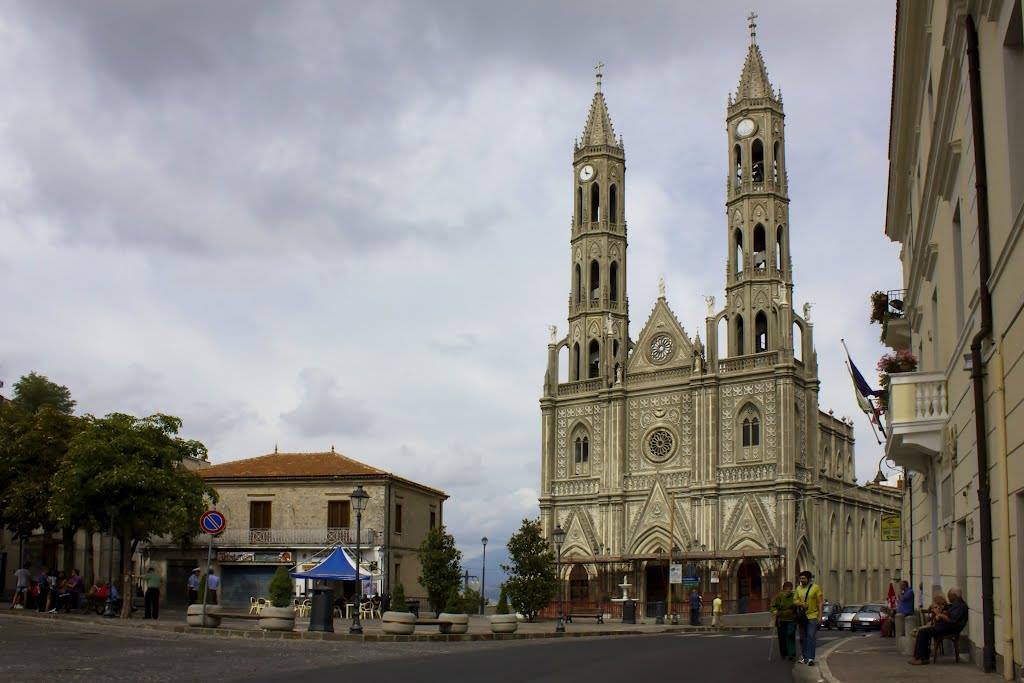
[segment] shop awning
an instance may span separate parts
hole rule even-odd
[[[292,573],[292,578],[320,580],[356,580],[356,570],[355,563],[342,548],[337,547],[314,568],[308,571]],[[371,578],[371,574],[365,571],[360,571],[360,577],[366,579]]]

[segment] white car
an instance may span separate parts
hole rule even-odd
[[[862,610],[864,606],[860,604],[855,604],[844,606],[836,620],[836,626],[838,630],[852,630],[851,627],[852,620],[856,614]]]

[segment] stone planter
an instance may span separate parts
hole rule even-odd
[[[294,628],[295,612],[293,606],[281,607],[266,606],[261,609],[258,622],[259,627],[264,630],[271,631],[292,631]]]
[[[203,611],[203,605],[199,604],[193,604],[188,607],[186,617],[188,626],[193,627],[199,627],[218,628],[221,622],[221,617],[219,616],[220,606],[216,605],[206,605],[206,615],[204,620]]]
[[[400,635],[409,635],[413,633],[415,629],[416,616],[408,612],[403,612],[385,611],[382,616],[382,628],[385,634]]]
[[[490,626],[492,633],[498,634],[511,633],[516,633],[518,626],[518,620],[516,614],[496,614],[490,617]]]
[[[446,613],[442,612],[438,617],[439,621],[451,624],[447,633],[456,634],[464,634],[468,632],[469,620],[468,614],[460,614]]]

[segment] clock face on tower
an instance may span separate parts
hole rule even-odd
[[[579,174],[579,179],[584,182],[591,180],[595,174],[595,170],[592,166],[588,164],[581,168]]]
[[[757,127],[755,122],[749,118],[744,118],[736,125],[736,136],[739,138],[743,138],[748,137],[754,133]]]

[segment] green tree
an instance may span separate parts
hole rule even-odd
[[[71,397],[70,390],[65,386],[54,383],[45,376],[31,372],[18,380],[14,385],[11,402],[13,406],[28,413],[34,414],[44,407],[50,407],[59,412],[68,415],[72,414],[76,403]]]
[[[276,570],[272,578],[268,589],[272,606],[281,608],[287,607],[292,603],[293,589],[294,585],[287,568],[283,565],[279,565]]]
[[[529,621],[533,621],[541,610],[548,605],[558,590],[558,582],[555,566],[555,556],[543,534],[540,521],[524,519],[520,528],[510,539],[507,545],[510,563],[501,567],[508,574],[504,587],[513,608],[525,616]]]
[[[52,494],[51,487],[52,475],[66,458],[70,441],[80,428],[80,420],[71,414],[75,402],[71,400],[69,390],[34,372],[16,382],[11,402],[0,407],[0,523],[19,536],[28,536],[38,528],[47,533],[62,531],[64,552],[63,563],[66,570],[73,563],[75,531],[87,521],[80,517],[68,518],[59,523],[52,516],[47,506]]]
[[[93,528],[112,528],[122,547],[122,571],[127,585],[132,556],[139,543],[157,535],[170,536],[183,542],[196,532],[198,517],[210,502],[216,502],[216,492],[197,475],[182,466],[187,458],[206,458],[206,448],[199,442],[178,437],[182,420],[172,416],[158,414],[143,418],[117,413],[100,418],[85,416],[81,430],[71,440],[68,454],[52,478],[50,512],[58,524],[81,518],[88,519]],[[122,617],[130,617],[128,601]]]
[[[496,614],[509,614],[509,607],[505,585],[502,584],[500,592],[499,600],[496,607]]]
[[[402,584],[398,583],[392,593],[390,605],[390,610],[397,612],[408,612],[408,607],[406,603],[404,588]]]
[[[446,532],[444,525],[430,530],[420,547],[418,553],[421,566],[420,583],[427,591],[428,601],[433,611],[440,612],[444,609],[453,591],[458,591],[461,578],[460,564],[462,555],[455,545],[454,537]]]

